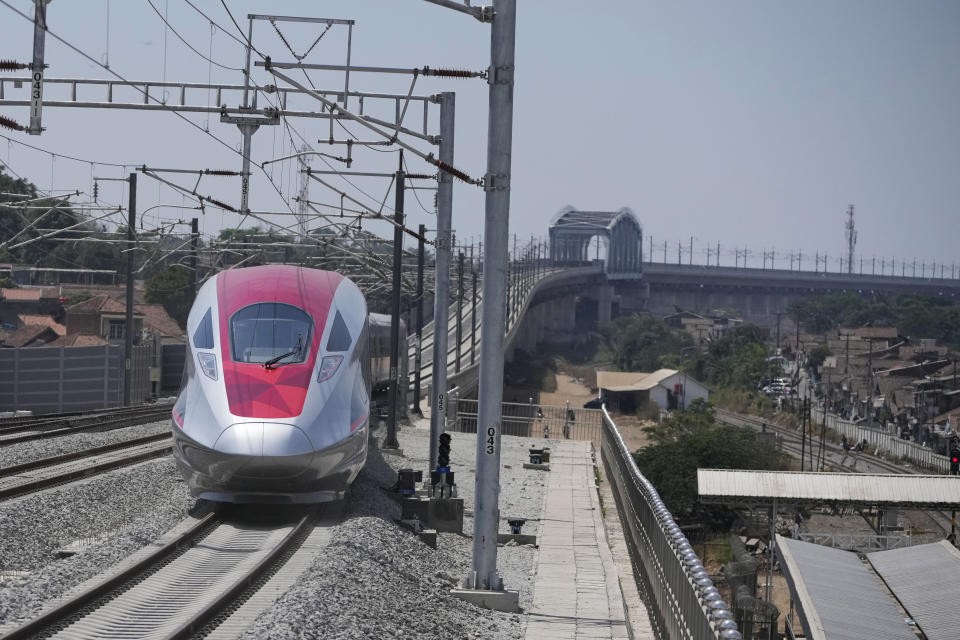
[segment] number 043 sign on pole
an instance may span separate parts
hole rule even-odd
[[[496,423],[486,429],[486,441],[484,450],[487,455],[494,455],[496,452],[496,437],[499,424]]]

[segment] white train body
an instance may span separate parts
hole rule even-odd
[[[366,462],[369,425],[371,384],[366,301],[356,284],[337,273],[286,265],[267,265],[223,271],[208,280],[198,293],[187,322],[188,345],[183,384],[173,410],[174,457],[193,495],[209,500],[232,502],[316,502],[340,499]]]

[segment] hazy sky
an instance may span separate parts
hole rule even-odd
[[[734,247],[749,247],[759,267],[761,251],[792,252],[827,252],[834,270],[845,249],[844,224],[847,205],[855,204],[859,256],[960,263],[960,4],[954,1],[662,2],[586,2],[518,0],[511,230],[523,238],[544,233],[551,217],[566,204],[593,211],[632,207],[655,246],[670,241],[669,258],[694,235],[694,262],[704,261],[704,246],[722,244],[722,262],[732,263]],[[489,28],[465,15],[417,0],[269,2],[228,2],[245,31],[248,12],[355,19],[352,57],[357,66],[485,68],[489,61]],[[61,154],[102,162],[178,168],[240,168],[240,156],[169,112],[47,108],[41,137],[1,130],[2,135]],[[145,1],[59,1],[49,4],[48,27],[128,80],[241,83],[241,73],[213,66],[183,45]],[[474,177],[484,174],[488,92],[484,81],[419,78],[413,93],[457,92],[456,165]],[[92,190],[92,175],[118,177],[131,170],[55,158],[0,139],[0,161],[43,188]],[[152,0],[174,28],[199,51],[228,67],[242,67],[243,52],[237,43],[211,24],[183,0]],[[292,153],[289,137],[314,143],[315,149],[341,156],[344,148],[315,144],[329,135],[328,121],[297,119],[285,127],[264,127],[253,137],[254,162]],[[29,61],[32,49],[32,25],[0,4],[0,58]],[[47,77],[110,78],[110,74],[48,37]],[[454,192],[454,225],[461,239],[482,235],[483,192],[461,183]],[[335,26],[304,59],[307,63],[342,64],[346,55],[346,30]],[[140,176],[139,208],[191,204],[171,189]],[[350,89],[406,94],[410,77],[353,74]],[[353,179],[335,184],[378,209],[388,187],[385,179]],[[254,45],[277,61],[294,58],[267,21],[255,26]],[[287,211],[286,206],[259,170],[251,186],[253,210]],[[397,154],[357,149],[352,171],[394,171]],[[186,116],[231,147],[239,148],[239,131],[216,116]],[[239,203],[239,179],[204,179],[197,190],[234,204]],[[324,27],[278,24],[295,52],[302,55]],[[428,213],[408,194],[409,224],[434,227],[432,191],[416,192]],[[295,163],[287,161],[267,170],[288,200],[299,189]],[[238,215],[210,209],[201,222],[205,234],[240,223]],[[227,31],[238,33],[220,2],[191,0]],[[158,207],[147,212],[147,223],[194,216],[197,212]],[[314,74],[311,79],[319,88],[342,89],[343,74]],[[313,182],[310,200],[337,204],[340,198]],[[126,201],[118,183],[104,183],[100,196],[112,202]],[[3,107],[0,113],[27,124],[27,107]],[[213,104],[216,98],[201,91],[187,96],[192,104]],[[422,127],[422,111],[410,107],[408,126]],[[32,16],[32,1],[4,0]],[[317,102],[300,97],[291,108],[318,109]],[[80,99],[103,100],[102,92],[81,88]],[[408,156],[410,171],[429,172],[428,166]],[[7,97],[25,97],[27,89],[7,88]],[[373,138],[356,125],[347,126],[365,141]],[[48,99],[67,95],[63,89],[47,89]],[[259,69],[254,81],[266,85],[271,79]],[[130,91],[125,100],[143,101]],[[384,223],[369,228],[389,232]],[[173,176],[183,185],[195,180]]]

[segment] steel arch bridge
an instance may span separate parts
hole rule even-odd
[[[554,217],[549,228],[550,246],[550,257],[553,263],[559,266],[582,266],[590,263],[588,248],[593,237],[605,238],[607,249],[603,262],[603,273],[610,279],[639,279],[642,275],[642,231],[640,223],[631,209],[624,207],[614,211],[581,211],[567,205]]]

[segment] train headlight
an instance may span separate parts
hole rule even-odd
[[[317,382],[323,382],[331,378],[336,372],[344,356],[326,356],[322,359]]]
[[[202,352],[198,352],[198,356],[201,369],[206,376],[213,380],[217,380],[218,376],[216,358],[215,354]]]

